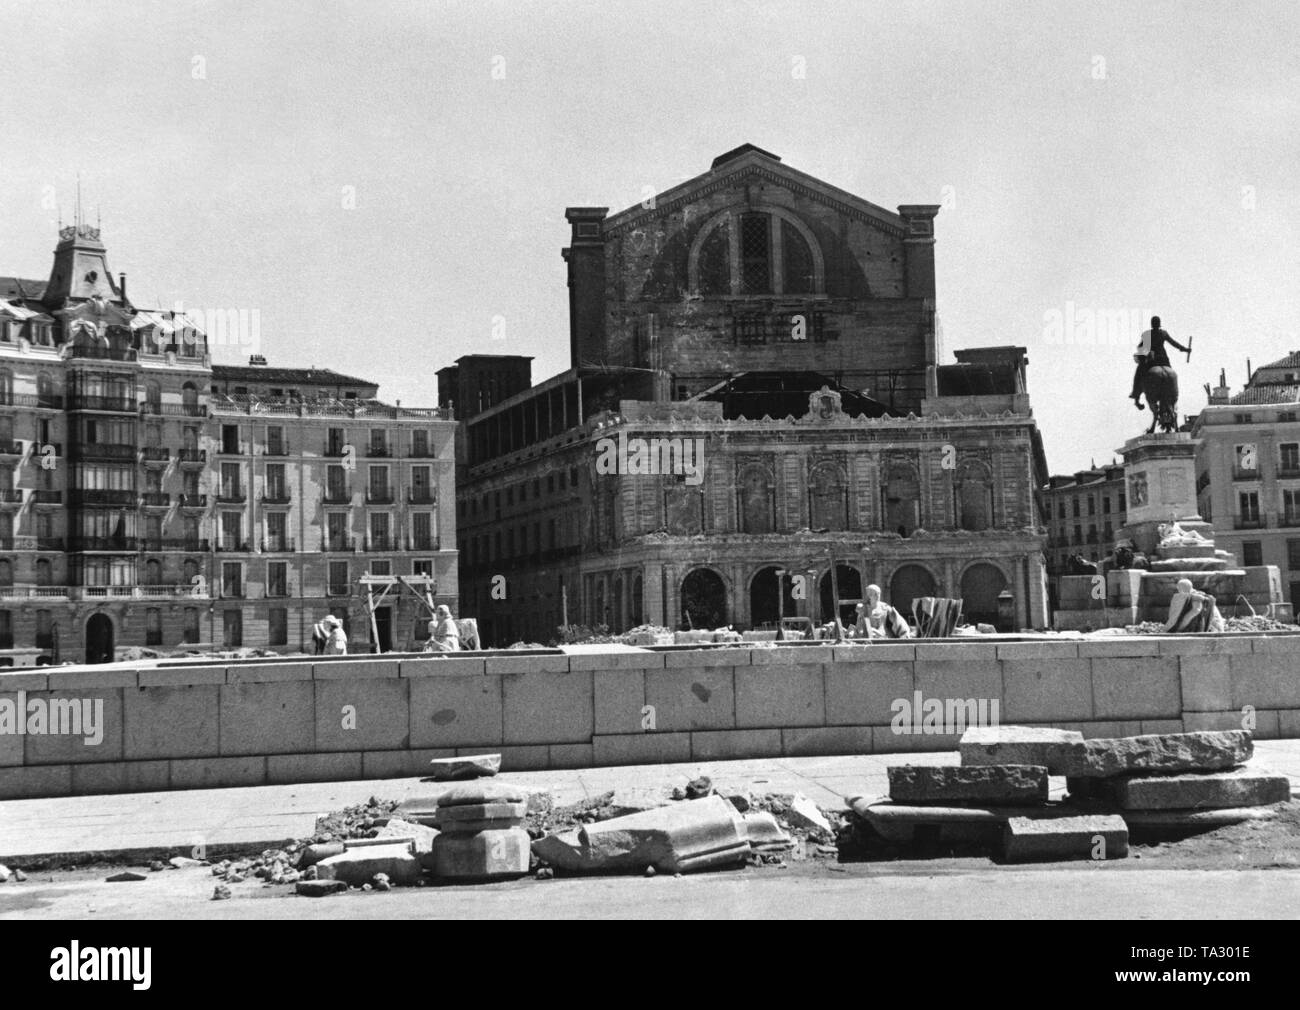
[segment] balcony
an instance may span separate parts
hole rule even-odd
[[[369,458],[392,458],[393,454],[389,446],[385,445],[370,444],[366,446],[366,456]]]
[[[221,598],[226,599],[244,599],[244,594],[243,585],[234,584],[223,584],[221,591]]]
[[[366,537],[365,546],[365,552],[388,552],[400,550],[398,537],[390,536]]]
[[[30,539],[35,540],[34,549],[38,551],[49,551],[62,552],[64,549],[64,539],[61,537],[45,536],[38,536]]]
[[[1277,472],[1278,479],[1300,479],[1300,465],[1293,466],[1285,463],[1278,467]]]
[[[200,466],[206,464],[206,450],[191,448],[184,448],[179,450],[178,457],[179,461],[182,466]]]
[[[436,504],[436,497],[432,489],[426,488],[420,489],[412,489],[408,491],[407,502],[413,504]]]
[[[1259,469],[1245,469],[1234,467],[1232,471],[1232,479],[1235,481],[1259,481],[1261,476]]]
[[[241,489],[237,488],[224,488],[219,490],[216,496],[216,500],[218,504],[244,504],[247,500],[245,492]]]
[[[1234,516],[1234,529],[1241,530],[1254,530],[1267,528],[1268,524],[1268,518],[1266,514],[1260,513],[1256,514],[1238,514]]]
[[[0,441],[0,456],[20,456],[24,455],[25,449],[22,441],[15,440]]]
[[[216,451],[218,455],[233,455],[242,456],[251,454],[247,451],[250,445],[240,442],[223,442]]]
[[[1278,520],[1281,527],[1300,527],[1300,511],[1285,510]]]
[[[352,494],[350,490],[338,488],[327,488],[322,499],[326,505],[352,505]]]
[[[99,443],[90,442],[72,442],[69,447],[71,455],[78,460],[85,460],[109,462],[134,462],[138,459],[136,446],[129,444]]]
[[[342,457],[347,443],[335,442],[326,442],[323,451],[323,455],[327,457]]]
[[[95,346],[72,345],[67,347],[67,357],[71,359],[92,360],[103,360],[123,362],[138,362],[138,355],[136,350],[132,348],[119,348]]]
[[[64,397],[60,395],[55,395],[0,393],[0,406],[14,406],[41,409],[60,410],[64,409]]]
[[[432,459],[437,458],[435,452],[429,446],[419,447],[412,446],[409,452],[408,458],[413,459]]]
[[[206,405],[200,404],[187,404],[161,403],[145,401],[139,405],[139,412],[143,415],[195,417],[208,417],[208,409]]]
[[[69,588],[62,586],[6,586],[0,588],[0,599],[67,599],[69,595]],[[11,647],[0,645],[0,648]]]
[[[288,505],[291,501],[291,494],[286,488],[272,488],[264,492],[261,499],[264,505]]]
[[[145,538],[141,537],[140,542],[140,551],[150,553],[154,552],[181,551],[195,553],[206,553],[209,548],[209,541],[205,539],[155,537]]]
[[[9,489],[5,490],[0,490],[0,504],[21,504],[23,500],[23,489]]]
[[[72,552],[94,552],[133,553],[138,550],[138,539],[133,536],[109,537],[81,536],[73,536],[68,539],[68,550]]]
[[[432,552],[440,550],[439,541],[437,537],[414,537],[409,544],[409,550],[414,551]]]
[[[289,445],[285,442],[275,443],[268,442],[264,448],[264,456],[270,456],[281,457],[290,455]]]
[[[180,584],[158,584],[158,585],[135,586],[135,597],[142,599],[170,599],[201,596],[206,598],[207,593],[195,593],[195,586]]]
[[[98,395],[72,394],[68,398],[68,409],[74,411],[84,410],[136,414],[136,405],[134,401],[125,397],[111,397]]]
[[[369,505],[392,505],[394,502],[394,495],[392,489],[388,488],[369,488],[366,493],[366,503]]]
[[[332,583],[327,586],[327,596],[345,596],[349,595],[349,586],[345,584],[334,584]]]
[[[216,544],[215,550],[219,553],[248,553],[251,549],[249,540],[223,539]]]
[[[149,491],[141,493],[141,505],[147,507],[170,507],[171,501],[171,497],[169,493],[156,491]]]
[[[147,465],[152,465],[157,464],[166,465],[170,462],[171,456],[171,452],[169,448],[161,446],[145,446],[142,451],[142,460]]]
[[[136,493],[130,490],[82,489],[71,489],[69,493],[69,504],[74,507],[85,505],[111,505],[134,506],[136,502]]]
[[[178,496],[180,506],[183,508],[193,508],[202,509],[207,507],[207,495],[203,494],[182,494]]]
[[[327,536],[322,538],[322,551],[327,552],[351,552],[355,551],[355,542],[352,537],[344,536]]]
[[[262,540],[261,549],[263,553],[288,553],[297,551],[294,538],[284,537],[277,538],[269,538]]]

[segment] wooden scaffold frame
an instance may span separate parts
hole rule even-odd
[[[437,590],[437,577],[426,575],[376,575],[368,573],[360,577],[359,582],[366,590],[365,600],[368,613],[373,645],[375,654],[381,652],[376,611],[396,589],[396,597],[402,596],[404,590],[427,609],[430,621],[436,617],[436,605],[434,600]]]

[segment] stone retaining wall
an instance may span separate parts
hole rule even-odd
[[[135,669],[122,666],[0,672],[0,698],[102,700],[104,737],[96,746],[75,735],[0,735],[0,798],[416,776],[433,757],[500,750],[505,771],[723,759],[955,749],[958,733],[900,735],[892,729],[895,700],[922,698],[997,700],[1000,722],[1078,729],[1089,737],[1241,727],[1244,707],[1253,707],[1258,738],[1300,737],[1300,634],[1128,637],[1089,641],[942,641],[869,645],[697,648],[618,653],[349,657],[200,665],[173,663]]]

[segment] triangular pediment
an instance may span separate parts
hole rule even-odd
[[[712,169],[606,219],[603,231],[608,235],[638,227],[649,221],[672,213],[683,206],[719,190],[745,184],[752,180],[782,186],[793,192],[826,205],[845,215],[866,221],[891,234],[903,236],[906,228],[905,220],[899,215],[787,165],[774,155],[750,144],[746,144],[715,159]]]

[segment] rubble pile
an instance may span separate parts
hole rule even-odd
[[[1236,633],[1252,633],[1282,631],[1296,633],[1298,629],[1296,624],[1281,621],[1261,615],[1225,617],[1224,622],[1224,631]],[[1122,629],[1124,633],[1138,635],[1164,635],[1169,634],[1161,622],[1147,621],[1127,626]]]
[[[1247,731],[1197,732],[1085,740],[1079,732],[1012,726],[968,729],[959,741],[960,765],[890,767],[888,799],[848,798],[852,814],[846,837],[857,850],[904,852],[938,846],[993,851],[1011,862],[1047,859],[1112,859],[1127,856],[1131,832],[1155,835],[1186,833],[1275,815],[1272,805],[1290,801],[1289,778],[1246,766],[1254,751],[1251,736]],[[1062,801],[1049,801],[1049,776],[1064,776],[1068,794]]]

